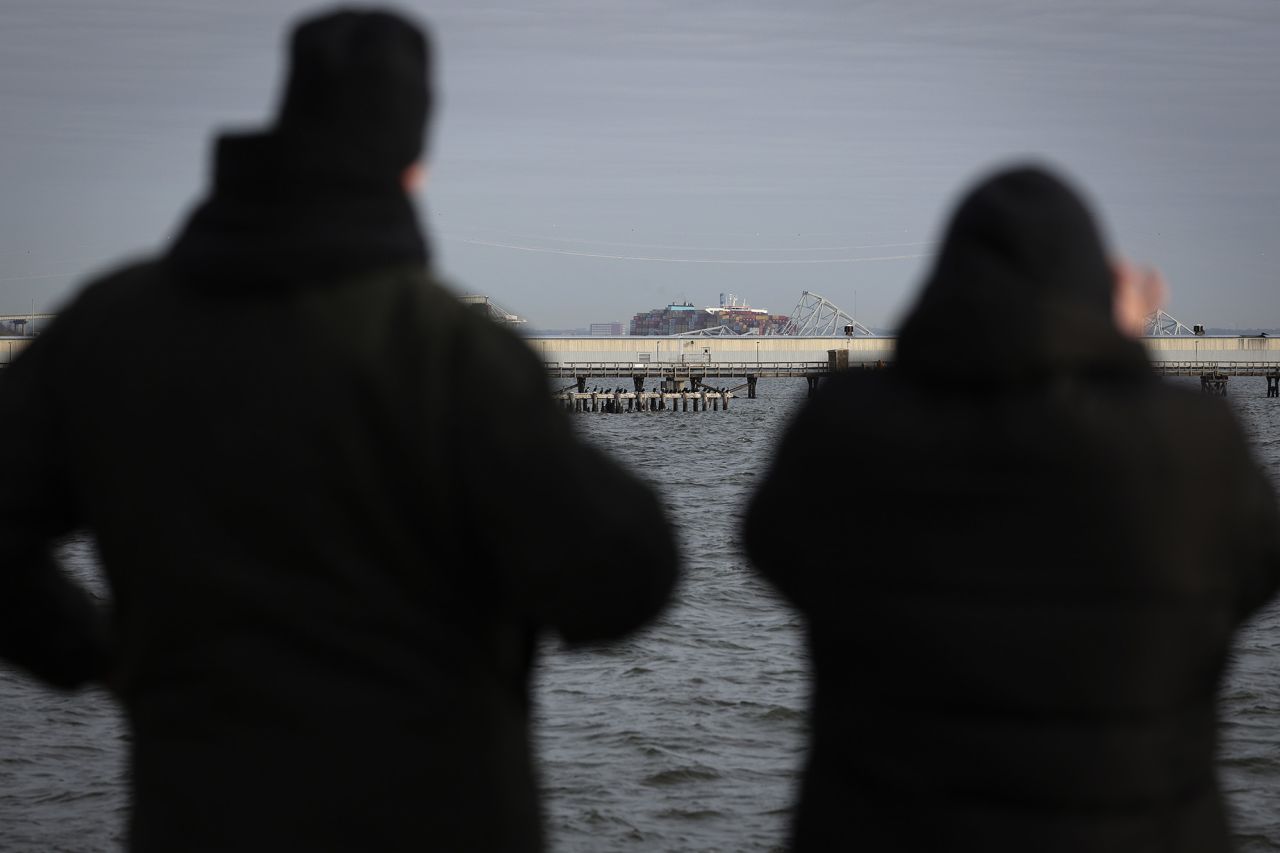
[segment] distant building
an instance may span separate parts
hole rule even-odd
[[[624,334],[621,322],[608,322],[604,323],[594,323],[590,324],[589,332],[590,336],[620,336]]]
[[[663,308],[636,314],[630,323],[630,334],[640,336],[661,336],[683,334],[723,326],[738,334],[770,335],[779,333],[789,318],[784,315],[770,315],[766,309],[750,308],[738,295],[721,293],[719,307],[696,308],[689,302],[670,304]]]

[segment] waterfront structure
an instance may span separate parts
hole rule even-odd
[[[745,379],[751,398],[758,377],[807,378],[812,392],[820,377],[839,370],[881,366],[895,361],[895,337],[840,336],[836,337],[761,336],[698,337],[694,338],[628,337],[607,338],[535,337],[526,338],[553,377],[637,377],[689,384],[710,377]],[[1280,337],[1248,336],[1154,336],[1141,338],[1154,372],[1164,375],[1232,377],[1266,377],[1280,375]],[[977,383],[988,364],[972,358],[962,335],[950,345],[958,364],[972,360],[972,371]],[[1218,384],[1206,389],[1220,393],[1226,385]]]
[[[589,327],[589,335],[594,337],[609,336],[621,336],[623,333],[621,322],[606,322],[604,323],[591,323]]]

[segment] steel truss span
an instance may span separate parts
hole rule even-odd
[[[1162,310],[1158,310],[1147,316],[1144,329],[1144,335],[1149,337],[1170,336],[1194,336],[1194,331],[1186,326],[1178,320]]]
[[[751,334],[750,332],[741,334],[734,331],[726,325],[723,324],[718,326],[670,336],[678,338],[715,337],[745,337]]]
[[[838,336],[845,333],[845,327],[852,327],[853,335],[873,336],[873,332],[850,315],[819,294],[808,291],[802,291],[801,297],[788,322],[780,334],[790,336],[820,336],[827,337]]]

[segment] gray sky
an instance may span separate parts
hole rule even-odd
[[[1162,266],[1174,289],[1169,311],[1184,322],[1223,326],[1280,326],[1280,6],[1275,0],[978,0],[962,3],[939,0],[734,0],[452,0],[402,6],[434,24],[442,94],[423,212],[442,270],[459,290],[487,293],[543,328],[627,318],[675,299],[711,305],[727,290],[775,312],[789,312],[805,288],[829,297],[868,325],[892,325],[901,317],[929,263],[930,248],[957,193],[993,165],[1030,157],[1059,166],[1088,190],[1117,249]],[[263,123],[276,102],[285,23],[314,4],[282,0],[2,0],[0,18],[0,313],[54,307],[103,266],[160,249],[205,186],[211,132]]]

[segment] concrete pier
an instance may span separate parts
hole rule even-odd
[[[803,378],[806,373],[826,373],[894,362],[897,340],[892,337],[805,337],[748,335],[694,338],[625,336],[611,337],[528,337],[524,339],[554,376],[572,376],[575,369],[584,369],[592,376],[625,376],[646,372],[655,377],[662,373],[685,377],[739,377],[754,376]],[[1140,339],[1155,370],[1163,374],[1197,376],[1214,370],[1234,376],[1260,376],[1280,370],[1280,337],[1224,336],[1157,336]],[[958,334],[944,344],[958,363],[972,360],[965,334]]]

